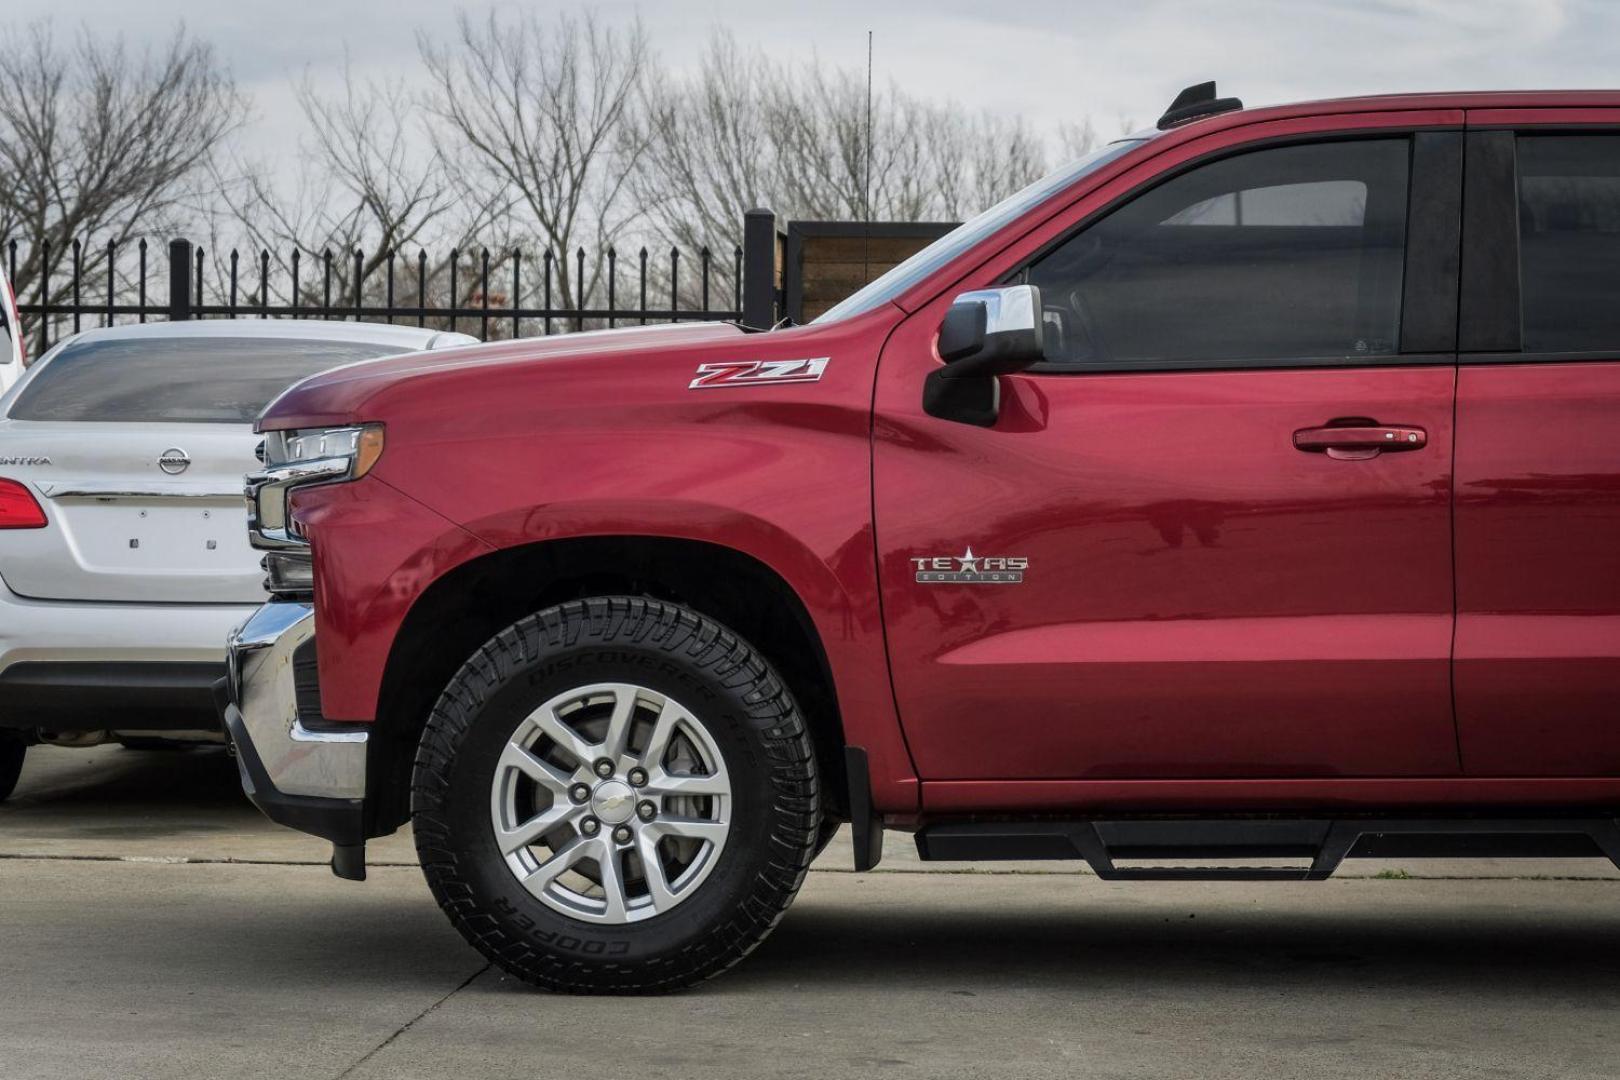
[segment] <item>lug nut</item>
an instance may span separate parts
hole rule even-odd
[[[588,817],[580,824],[581,832],[588,836],[594,835],[599,831],[600,823],[593,817]]]
[[[589,787],[584,784],[577,784],[570,789],[570,796],[572,801],[578,804],[582,804],[589,800],[591,793]]]
[[[651,821],[656,815],[656,808],[652,802],[648,801],[644,801],[639,804],[637,810],[638,816],[645,821]]]
[[[619,843],[624,844],[630,841],[632,833],[628,826],[622,825],[614,830],[614,839]]]
[[[642,787],[647,783],[648,777],[646,771],[640,768],[633,768],[628,775],[628,779],[630,784],[635,787]]]
[[[614,769],[613,765],[608,759],[602,759],[595,764],[594,770],[599,777],[606,778],[612,776]]]

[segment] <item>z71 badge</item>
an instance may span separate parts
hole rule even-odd
[[[913,557],[917,583],[1004,584],[1022,584],[1024,572],[1029,568],[1029,558],[1010,556],[975,556],[970,545],[962,556],[944,557]]]
[[[697,369],[697,376],[689,385],[689,389],[727,387],[738,387],[813,382],[820,381],[829,361],[828,357],[810,359],[753,361],[730,361],[702,364]]]

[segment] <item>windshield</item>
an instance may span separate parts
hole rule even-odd
[[[894,299],[966,251],[1040,203],[1141,143],[1143,139],[1127,139],[1108,144],[1038,180],[955,229],[814,319],[814,323],[829,322],[866,312]]]
[[[68,341],[44,361],[11,408],[10,419],[49,421],[251,423],[268,402],[294,383],[335,366],[404,351],[396,345],[287,338],[189,338],[144,338]]]

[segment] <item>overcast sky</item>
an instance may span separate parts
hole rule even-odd
[[[609,21],[641,16],[664,63],[675,69],[691,62],[712,27],[723,26],[775,56],[865,66],[866,30],[875,31],[877,77],[922,95],[1023,116],[1039,130],[1090,115],[1103,133],[1113,135],[1122,116],[1149,123],[1183,85],[1210,78],[1251,104],[1409,89],[1618,86],[1620,78],[1620,2],[1609,0],[1226,0],[1203,3],[1181,0],[822,0],[818,4],[770,0],[604,0],[586,5],[516,0],[493,5],[472,0],[465,9],[594,10]],[[340,67],[346,47],[361,74],[414,76],[417,33],[449,34],[457,4],[444,0],[2,0],[0,21],[54,17],[60,27],[84,25],[141,43],[164,38],[179,22],[214,44],[258,109],[249,149],[272,155],[298,139],[300,127],[289,84],[307,70],[322,81]]]

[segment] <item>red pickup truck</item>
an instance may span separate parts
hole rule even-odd
[[[364,842],[410,822],[431,890],[463,935],[507,971],[571,992],[667,990],[716,974],[745,956],[778,921],[837,823],[852,823],[857,868],[876,864],[885,830],[911,832],[923,859],[1083,858],[1104,878],[1324,878],[1347,856],[1620,855],[1620,92],[1396,95],[1248,110],[1205,85],[1186,91],[1153,131],[1119,140],[996,206],[803,327],[682,325],[528,340],[374,360],[305,380],[264,412],[264,470],[249,479],[252,538],[265,550],[271,601],[233,636],[226,716],[249,795],[273,818],[332,840],[339,875],[364,877]]]

